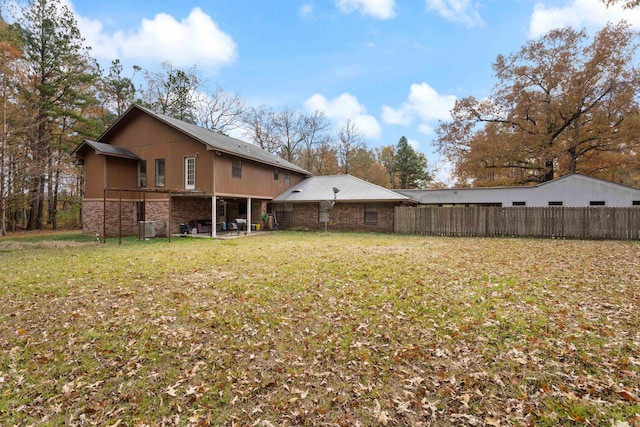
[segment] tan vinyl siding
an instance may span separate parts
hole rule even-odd
[[[164,189],[184,189],[184,158],[197,155],[196,162],[196,189],[200,189],[198,182],[211,181],[211,152],[207,152],[203,144],[190,139],[180,132],[146,115],[138,115],[109,140],[105,142],[127,148],[138,155],[142,159],[147,160],[147,188],[155,188],[155,160],[165,158],[165,182]]]
[[[242,177],[238,178],[232,176],[232,156],[223,155],[216,157],[216,167],[218,171],[216,175],[216,194],[243,195],[255,197],[262,197],[271,198],[281,193],[291,186],[285,186],[284,180],[273,180],[273,166],[261,164],[247,159],[242,159]],[[297,184],[305,177],[300,174],[291,173],[291,185]]]
[[[90,149],[85,149],[83,170],[85,184],[84,191],[84,198],[99,198],[103,197],[103,190],[105,186],[104,176],[105,174],[105,156],[95,154],[94,150]],[[92,175],[89,178],[88,175]]]
[[[217,170],[216,177],[216,194],[253,197],[272,198],[299,182],[305,177],[301,174],[290,171],[291,181],[289,186],[285,186],[284,180],[273,180],[274,165],[267,165],[241,157],[242,169],[242,178],[232,178],[232,159],[240,157],[224,153],[214,156],[214,151],[208,150],[204,144],[187,136],[173,128],[146,115],[142,114],[135,117],[107,142],[127,148],[143,159],[147,160],[147,188],[154,188],[155,166],[155,159],[165,158],[165,189],[184,189],[184,158],[196,155],[196,190],[209,194],[213,193],[213,162]],[[135,187],[137,183],[135,180],[131,186]]]

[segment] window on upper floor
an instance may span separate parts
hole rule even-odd
[[[158,187],[164,187],[165,185],[165,158],[155,159],[155,186]]]
[[[285,172],[284,182],[285,186],[289,186],[291,183],[291,177],[289,172],[287,172],[286,174]]]
[[[242,160],[240,159],[234,158],[232,161],[232,177],[237,178],[241,178],[242,176]]]
[[[146,187],[147,185],[147,177],[146,164],[146,160],[140,160],[138,163],[138,187]]]
[[[195,189],[195,177],[196,157],[185,157],[185,189]]]
[[[276,168],[274,168],[274,172],[273,177],[274,175],[274,180],[279,180],[279,170]]]

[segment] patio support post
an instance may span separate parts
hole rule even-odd
[[[250,234],[251,232],[251,215],[252,211],[251,202],[252,200],[249,196],[247,199],[247,217],[246,230],[246,234]]]
[[[217,229],[216,225],[217,219],[217,209],[216,186],[216,157],[221,154],[217,151],[214,151],[212,157],[213,157],[212,166],[212,189],[211,224],[211,237],[216,239],[217,235]]]
[[[118,219],[119,239],[119,243],[121,246],[122,242],[122,191],[119,191],[119,201],[118,206],[119,210],[118,215]]]
[[[168,217],[169,219],[166,231],[168,238],[168,242],[171,243],[171,233],[172,213],[172,195],[170,190],[169,195],[169,208]]]
[[[216,224],[217,216],[217,202],[215,194],[216,193],[212,194],[212,206],[211,210],[212,220],[212,229],[211,234],[212,232],[212,238],[216,238],[217,236]]]
[[[106,199],[107,197],[107,190],[105,187],[103,194],[103,230],[102,243],[106,243],[106,223],[107,207],[106,209],[107,203]]]

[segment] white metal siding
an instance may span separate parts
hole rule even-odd
[[[557,202],[562,202],[564,207],[589,207],[591,201],[604,201],[606,207],[633,207],[633,201],[640,200],[640,189],[631,188],[601,180],[580,175],[571,175],[532,187],[477,188],[463,189],[413,190],[398,191],[403,194],[413,198],[424,204],[460,205],[473,204],[500,204],[504,207],[511,207],[514,202],[525,202],[527,207],[547,207],[550,201]]]

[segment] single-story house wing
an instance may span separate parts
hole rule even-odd
[[[281,229],[303,229],[322,230],[326,227],[331,230],[354,231],[393,232],[394,226],[394,207],[401,205],[415,205],[416,203],[406,196],[347,174],[339,175],[313,176],[305,179],[273,199],[274,213],[276,221]]]

